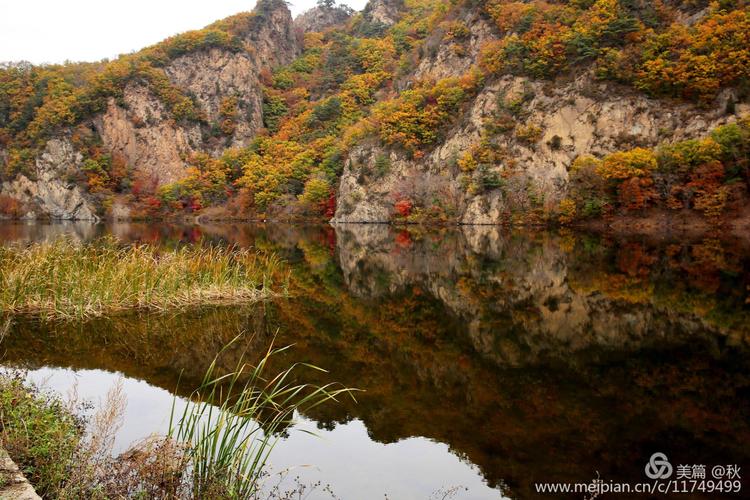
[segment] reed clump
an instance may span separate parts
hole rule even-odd
[[[296,363],[270,377],[268,373],[270,360],[292,347],[275,348],[273,342],[257,364],[248,364],[241,358],[234,370],[220,376],[216,365],[221,352],[208,369],[201,385],[192,395],[181,412],[172,411],[168,439],[181,445],[187,459],[183,485],[188,489],[176,495],[181,498],[230,498],[234,499],[291,498],[268,490],[268,460],[283,431],[294,424],[295,414],[306,412],[329,401],[338,401],[339,397],[353,397],[353,390],[334,383],[321,386],[296,382],[304,370],[326,371],[318,367],[305,363]],[[238,336],[225,349],[237,341]]]
[[[197,306],[232,305],[250,303],[272,297],[274,277],[280,275],[280,262],[275,256],[239,248],[199,245],[170,249],[147,245],[124,245],[113,238],[105,238],[84,245],[65,238],[50,242],[36,243],[23,247],[0,247],[0,314],[24,314],[50,319],[83,319],[132,310],[167,310]]]

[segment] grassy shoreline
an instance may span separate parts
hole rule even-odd
[[[0,314],[37,316],[46,319],[83,319],[108,315],[131,310],[169,310],[200,306],[248,304],[273,297],[272,284],[280,269],[280,261],[274,256],[243,249],[206,246],[188,246],[178,249],[165,249],[148,245],[123,245],[112,238],[104,238],[88,244],[81,244],[62,238],[52,242],[36,243],[23,247],[16,246],[0,247]]]
[[[307,487],[300,483],[288,490],[282,488],[280,480],[287,472],[272,472],[269,460],[270,452],[295,422],[295,415],[345,396],[353,397],[352,390],[335,383],[320,385],[298,382],[305,371],[326,371],[313,365],[297,362],[278,372],[269,372],[270,360],[291,347],[275,348],[272,342],[255,363],[248,362],[246,350],[233,369],[218,369],[220,357],[245,335],[241,333],[221,350],[207,369],[200,385],[181,403],[180,396],[174,395],[167,431],[132,443],[124,453],[114,454],[114,442],[125,414],[127,400],[121,382],[116,382],[93,413],[86,413],[91,403],[78,399],[75,391],[70,391],[67,399],[30,381],[23,370],[0,370],[0,446],[5,448],[43,498],[136,499],[151,498],[192,500],[212,498],[262,500],[301,498]]]
[[[21,373],[2,372],[0,376],[0,443],[5,449],[40,495],[44,497],[55,497],[68,477],[83,435],[84,422],[67,407],[59,397],[45,392],[25,381]]]

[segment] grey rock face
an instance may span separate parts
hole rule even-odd
[[[176,59],[165,70],[172,83],[194,95],[201,109],[210,123],[220,123],[220,108],[224,99],[234,97],[237,101],[237,113],[236,128],[231,144],[240,146],[248,143],[263,125],[262,116],[262,94],[258,78],[259,68],[257,62],[247,54],[241,53],[237,54],[215,48],[209,50],[183,56]]]
[[[404,5],[404,0],[371,0],[366,6],[363,12],[365,18],[372,22],[379,23],[388,26],[395,24],[398,20],[400,11]]]
[[[259,76],[261,70],[290,62],[301,52],[301,43],[294,31],[291,15],[283,1],[267,0],[258,3],[253,23],[245,39],[246,50],[238,52],[215,48],[189,53],[175,59],[164,69],[171,83],[194,97],[200,111],[208,123],[217,126],[221,121],[220,111],[223,101],[228,98],[236,98],[235,132],[227,142],[209,142],[198,124],[175,123],[163,103],[145,86],[133,83],[126,88],[123,99],[125,107],[120,106],[112,98],[105,113],[95,119],[96,127],[107,149],[122,156],[137,170],[156,180],[158,184],[173,182],[185,176],[187,166],[186,159],[193,153],[203,150],[217,156],[227,147],[247,145],[262,127],[262,92]]]
[[[114,99],[110,99],[106,112],[94,120],[95,126],[106,148],[114,154],[119,155],[140,172],[145,174],[162,184],[175,181],[183,177],[186,169],[185,158],[198,149],[201,142],[201,132],[198,124],[186,127],[175,124],[163,103],[144,85],[132,84],[126,87],[123,99],[127,109],[118,105]]]
[[[93,204],[79,187],[71,180],[73,175],[78,172],[82,158],[76,151],[68,139],[54,139],[47,142],[44,152],[35,161],[35,171],[32,179],[24,175],[19,175],[14,181],[3,184],[0,193],[14,198],[31,207],[36,207],[40,214],[48,215],[50,218],[62,220],[97,220],[96,210]],[[38,214],[34,213],[30,218]]]
[[[29,500],[41,500],[29,482],[8,454],[5,449],[0,448],[0,472],[2,472],[4,479],[3,484],[0,488],[0,499]]]
[[[554,210],[567,193],[570,166],[577,157],[588,154],[599,156],[636,147],[654,147],[666,139],[677,141],[705,136],[712,129],[733,120],[750,110],[747,105],[738,105],[737,115],[725,115],[723,105],[707,109],[684,103],[671,102],[666,110],[663,101],[597,81],[589,74],[584,74],[568,84],[551,84],[522,77],[507,76],[485,87],[470,104],[457,124],[420,160],[411,159],[405,153],[387,148],[379,143],[352,148],[340,182],[335,222],[374,222],[392,218],[395,200],[402,197],[427,206],[436,198],[455,208],[458,220],[465,224],[499,224],[512,213],[526,213],[535,208]],[[489,172],[504,179],[504,187],[474,194],[467,191],[460,183],[462,174],[455,161],[481,141],[484,124],[492,120],[502,101],[509,102],[525,98],[523,116],[516,118],[514,128],[496,138],[499,148],[505,151],[505,160],[490,167]],[[366,175],[379,157],[389,157],[390,170],[381,176]],[[523,127],[534,127],[540,131],[540,138],[532,143],[519,137],[518,131]],[[423,78],[435,70],[439,76],[446,76],[446,68],[423,62],[419,70]]]
[[[352,12],[346,8],[342,7],[332,7],[320,6],[309,10],[298,16],[294,22],[296,28],[304,33],[311,32],[319,32],[331,27],[344,24],[351,16]]]

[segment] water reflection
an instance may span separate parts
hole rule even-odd
[[[675,463],[744,464],[749,468],[750,416],[747,343],[750,326],[750,246],[747,241],[710,238],[687,241],[606,238],[598,235],[507,232],[493,228],[470,227],[432,232],[383,226],[310,227],[221,225],[194,227],[137,224],[19,231],[0,225],[0,240],[45,239],[64,230],[84,240],[108,232],[122,239],[172,245],[208,240],[278,252],[290,263],[292,298],[252,308],[209,309],[176,315],[127,316],[77,325],[17,321],[4,342],[7,362],[26,366],[116,371],[171,392],[182,372],[181,391],[189,392],[219,348],[240,331],[249,333],[222,361],[231,368],[243,347],[260,353],[278,330],[280,343],[296,343],[296,349],[276,362],[307,361],[331,370],[314,382],[338,381],[365,390],[354,403],[320,407],[305,417],[327,432],[362,422],[372,442],[402,444],[407,438],[420,437],[448,445],[452,454],[478,467],[487,483],[513,498],[535,498],[534,481],[589,481],[599,472],[604,479],[642,481],[644,461],[655,451],[665,451]],[[349,493],[393,464],[361,442],[328,450],[331,463],[348,472],[335,478]],[[428,496],[441,472],[425,470],[415,453],[408,476],[390,476],[408,499],[418,491]],[[383,497],[369,486],[354,497]],[[428,446],[421,454],[448,453]],[[458,461],[449,470],[464,470]]]

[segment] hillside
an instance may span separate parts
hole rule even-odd
[[[92,218],[165,217],[199,214],[209,218],[330,219],[340,222],[564,223],[617,218],[675,217],[701,226],[747,219],[750,172],[750,8],[746,2],[595,0],[510,2],[503,0],[372,0],[360,14],[326,1],[293,21],[283,0],[261,0],[253,13],[241,14],[107,63],[38,67],[16,65],[0,70],[0,159],[3,165],[0,212],[12,217]]]

